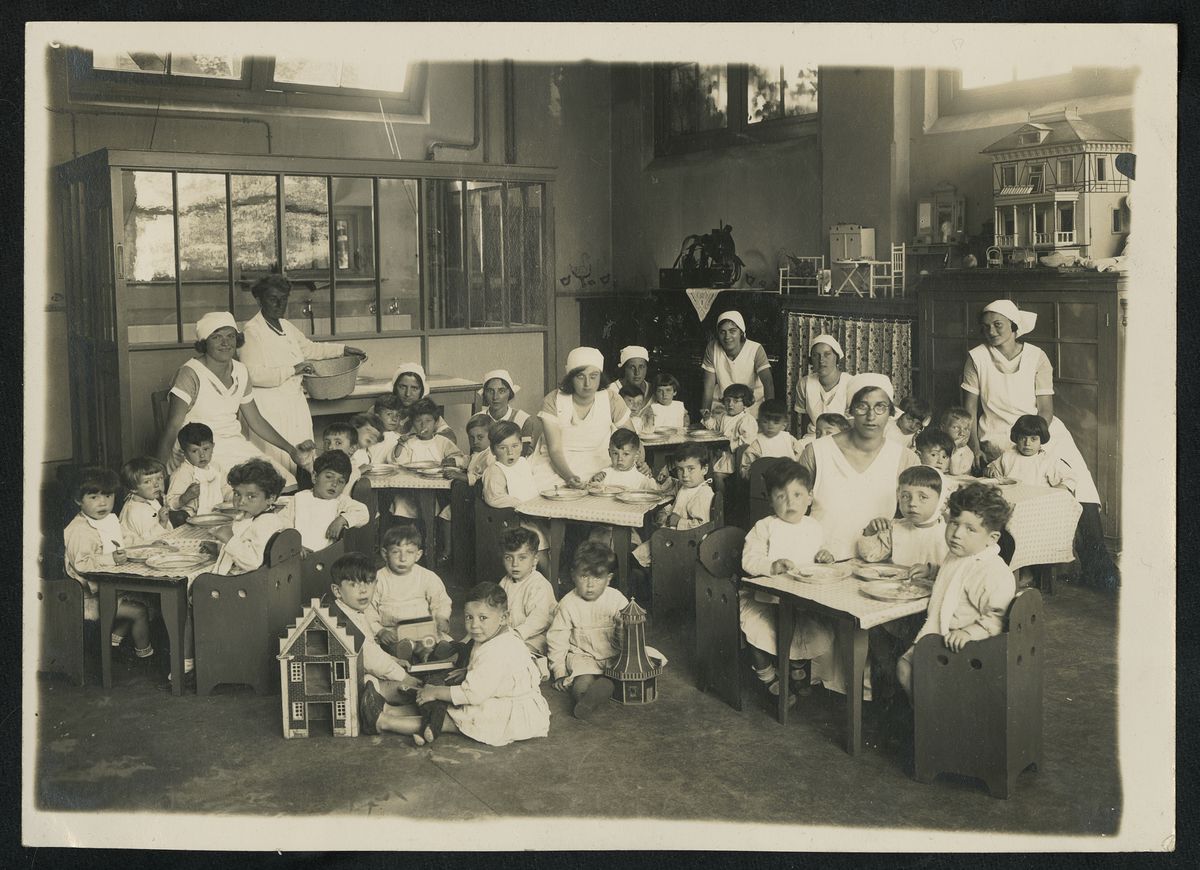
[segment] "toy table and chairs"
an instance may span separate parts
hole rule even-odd
[[[613,545],[618,565],[616,585],[624,591],[629,589],[629,564],[632,530],[646,527],[648,516],[662,505],[671,502],[671,496],[665,494],[654,502],[638,503],[625,503],[611,496],[589,494],[573,500],[550,499],[540,496],[515,506],[517,514],[532,518],[550,520],[550,560],[548,580],[557,591],[558,576],[567,522],[572,522],[610,525],[613,530]]]

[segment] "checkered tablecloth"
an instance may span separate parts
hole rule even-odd
[[[654,503],[642,504],[629,504],[608,496],[588,495],[582,498],[573,500],[556,500],[539,497],[517,505],[516,512],[531,517],[591,522],[639,528],[643,526],[646,514],[661,505],[670,501],[671,497],[667,494]]]
[[[828,584],[810,584],[784,576],[774,576],[745,578],[742,582],[754,587],[775,592],[781,592],[814,602],[854,617],[860,627],[865,629],[880,625],[913,614],[924,613],[928,604],[928,597],[912,601],[892,602],[873,599],[862,593],[859,587],[862,581],[852,575],[843,580]],[[861,564],[856,561],[849,564],[855,566]]]
[[[1007,527],[1015,542],[1015,550],[1009,566],[1014,570],[1031,565],[1064,563],[1072,561],[1074,535],[1082,507],[1067,490],[1042,486],[1016,484],[999,488],[1005,498],[1013,507],[1013,513]]]
[[[373,489],[447,490],[451,488],[452,481],[444,477],[428,477],[402,469],[385,476],[363,475]]]
[[[190,582],[213,567],[213,559],[187,572],[167,571],[151,568],[143,562],[128,561],[121,565],[99,567],[87,573],[91,574],[116,575],[167,580],[180,580],[185,579]],[[189,525],[185,524],[166,533],[159,539],[172,545],[175,552],[188,553],[198,553],[202,541],[217,541],[210,528]]]

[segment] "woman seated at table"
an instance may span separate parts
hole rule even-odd
[[[712,408],[714,399],[722,397],[726,388],[734,383],[743,383],[754,391],[754,404],[748,409],[755,418],[762,400],[774,397],[773,379],[765,350],[762,345],[746,337],[744,317],[739,312],[730,310],[719,315],[717,325],[717,338],[709,343],[702,362],[703,380],[701,416]]]
[[[392,391],[401,404],[402,417],[399,431],[403,436],[412,432],[411,411],[416,402],[429,395],[425,370],[421,364],[414,362],[407,362],[400,365],[393,376]],[[457,438],[453,430],[448,426],[443,418],[439,416],[435,425],[436,434],[441,435],[457,444]]]
[[[620,378],[608,385],[608,390],[614,395],[620,395],[622,388],[637,389],[642,395],[644,404],[649,402],[652,394],[652,387],[647,377],[649,352],[644,346],[629,345],[621,349],[619,356],[618,368],[620,372]]]
[[[257,406],[246,367],[233,356],[244,340],[231,313],[224,311],[206,313],[196,324],[196,350],[200,355],[185,362],[176,373],[170,392],[166,423],[158,444],[158,457],[172,472],[183,460],[183,453],[176,442],[179,431],[188,422],[202,422],[212,430],[214,441],[212,460],[223,468],[230,468],[250,459],[269,459],[243,435],[241,423],[243,419],[252,432],[287,455],[295,466],[303,463],[304,454],[316,447],[311,439],[292,445],[264,418]],[[292,471],[273,461],[288,486],[296,483]]]
[[[303,375],[316,372],[311,361],[347,356],[367,357],[362,350],[336,342],[312,342],[286,318],[291,283],[281,275],[270,275],[256,282],[250,291],[258,303],[261,311],[244,325],[245,341],[239,359],[247,367],[260,412],[286,440],[297,443],[314,439],[313,424],[307,400],[302,389]],[[251,440],[270,458],[283,467],[295,470],[288,455],[253,434]]]
[[[825,546],[838,561],[853,558],[857,541],[869,524],[878,517],[895,517],[897,505],[897,481],[901,471],[919,462],[912,451],[885,437],[886,427],[894,412],[893,389],[890,378],[878,373],[864,373],[854,376],[849,385],[851,425],[849,430],[816,440],[806,446],[800,460],[809,470],[814,480],[811,514],[821,525],[827,534]],[[813,660],[813,679],[836,691],[845,692],[845,678],[837,655]]]
[[[539,415],[543,422],[543,444],[534,455],[534,475],[540,489],[565,484],[572,487],[583,487],[594,474],[609,464],[608,450],[611,433],[618,427],[632,428],[628,408],[622,399],[607,391],[603,371],[603,357],[599,349],[577,346],[567,357],[564,377],[559,387],[546,395]]]
[[[816,419],[826,413],[836,413],[847,417],[847,388],[852,376],[843,371],[844,352],[839,342],[832,335],[822,334],[813,338],[809,346],[810,373],[798,382],[794,407],[802,434],[816,435]]]

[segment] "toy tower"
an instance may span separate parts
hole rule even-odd
[[[624,704],[644,704],[654,701],[657,695],[656,680],[664,668],[650,659],[646,652],[645,635],[645,611],[632,598],[629,603],[620,613],[622,621],[620,651],[617,661],[605,670],[605,674],[615,682],[613,698]]]

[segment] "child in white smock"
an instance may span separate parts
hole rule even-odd
[[[684,403],[675,399],[681,390],[681,385],[675,376],[667,372],[660,372],[653,381],[653,398],[647,413],[653,429],[686,429],[691,422]]]
[[[485,469],[483,477],[482,496],[485,503],[494,508],[512,507],[537,497],[539,493],[535,480],[531,460],[524,456],[520,430],[514,422],[506,421],[491,425],[488,436],[495,461]],[[538,535],[540,551],[548,551],[549,531],[548,522],[524,518],[520,525]],[[550,564],[546,555],[545,564]]]
[[[970,474],[975,462],[975,455],[970,446],[970,440],[972,417],[966,409],[960,406],[953,406],[943,412],[940,423],[941,430],[951,437],[954,448],[950,457],[948,474],[958,476]]]
[[[409,435],[401,436],[393,454],[393,461],[401,466],[413,463],[432,462],[447,468],[456,468],[463,455],[456,443],[437,431],[437,426],[441,416],[441,410],[433,401],[426,398],[415,402],[410,410],[411,431]],[[411,496],[401,493],[393,498],[392,515],[414,519],[418,515],[417,505]],[[449,540],[448,534],[443,540]]]
[[[341,451],[350,459],[351,469],[350,476],[347,481],[347,488],[351,490],[361,475],[361,469],[359,463],[369,464],[369,459],[366,452],[358,450],[358,430],[347,422],[335,422],[327,425],[323,432],[323,447],[325,452],[333,450]]]
[[[262,566],[269,540],[285,526],[280,513],[275,510],[275,505],[284,485],[284,480],[273,464],[264,459],[251,459],[229,470],[228,481],[233,491],[233,506],[241,515],[230,525],[213,527],[212,533],[221,541],[219,545],[210,541],[202,542],[201,548],[217,558],[210,573],[228,575],[247,573]]]
[[[757,522],[746,537],[741,566],[747,576],[768,576],[794,571],[807,565],[834,562],[833,556],[825,546],[825,534],[819,522],[806,514],[813,498],[811,476],[805,467],[793,460],[773,465],[763,477],[774,514]],[[778,597],[765,592],[744,590],[739,593],[739,624],[753,654],[755,674],[771,695],[779,696],[780,689],[775,663],[777,653],[776,632]],[[823,619],[798,611],[794,614],[794,632],[789,653],[791,684],[796,693],[802,693],[810,680],[806,662],[827,654],[833,649],[833,630]]]
[[[749,444],[743,454],[741,462],[740,475],[743,479],[749,479],[751,467],[756,460],[763,457],[798,459],[801,449],[798,440],[787,431],[788,413],[785,402],[781,399],[769,399],[762,402],[758,416],[759,433]]]
[[[505,532],[501,540],[506,575],[499,582],[508,597],[509,612],[508,621],[509,627],[525,644],[533,655],[545,656],[546,651],[546,633],[552,620],[557,604],[553,588],[548,580],[537,568],[539,542],[536,534],[530,530],[518,527]]]
[[[1050,440],[1049,428],[1040,415],[1023,415],[1015,421],[1010,434],[1013,445],[987,466],[987,476],[995,479],[1010,478],[1020,483],[1039,486],[1060,487],[1074,493],[1076,486],[1076,475],[1063,459],[1048,453],[1042,446]]]
[[[151,543],[172,529],[168,509],[162,502],[165,485],[165,467],[156,457],[134,457],[122,467],[121,477],[128,494],[119,516],[125,546],[134,546]]]
[[[944,475],[949,473],[950,460],[954,453],[954,445],[951,437],[940,429],[931,427],[924,430],[914,438],[914,447],[921,464],[934,468]]]
[[[905,469],[898,477],[897,500],[901,518],[881,517],[874,519],[864,530],[857,543],[857,556],[864,561],[873,563],[891,560],[895,565],[911,566],[910,579],[932,582],[948,551],[945,534],[944,506],[950,494],[946,481],[938,469],[925,465],[917,465]]]
[[[399,442],[405,414],[400,401],[394,393],[388,393],[377,397],[372,407],[372,413],[378,418],[381,425],[380,440],[368,449],[368,457],[372,463],[383,463],[391,461],[392,454]]]
[[[421,535],[414,525],[398,525],[390,528],[383,535],[380,552],[385,564],[378,570],[376,586],[366,613],[373,635],[386,652],[403,661],[413,661],[414,655],[425,658],[437,652],[440,645],[444,651],[452,640],[449,622],[453,604],[439,576],[418,564],[423,554]],[[396,626],[420,620],[431,620],[435,646],[433,650],[418,647],[412,640],[400,637]]]
[[[656,512],[653,522],[655,526],[685,530],[696,528],[712,520],[712,510],[715,494],[707,480],[709,461],[709,451],[701,444],[684,444],[672,455],[671,462],[674,472],[673,481],[665,468],[659,477],[659,484],[666,492],[674,487],[675,495],[671,504],[665,505]],[[634,549],[633,554],[637,562],[644,568],[650,567],[651,562],[649,542],[643,542]]]
[[[734,452],[744,445],[748,445],[757,437],[759,429],[757,420],[745,409],[753,402],[754,392],[744,384],[734,383],[725,388],[721,405],[714,406],[713,410],[704,420],[705,428],[720,433],[729,440],[729,449],[722,451],[720,457],[712,467],[712,475],[726,477],[735,472],[733,458]]]
[[[230,498],[231,492],[227,483],[226,471],[213,457],[214,444],[212,430],[204,423],[192,422],[182,426],[176,439],[185,458],[171,475],[166,497],[166,505],[170,510],[184,511],[191,515],[210,513],[220,504]]]
[[[312,489],[297,492],[280,513],[284,526],[297,529],[301,534],[302,546],[305,553],[323,549],[339,539],[347,529],[365,526],[370,520],[370,513],[367,507],[352,498],[346,490],[346,484],[351,472],[350,460],[341,450],[324,452],[313,462]]]
[[[467,441],[470,452],[465,468],[447,468],[446,473],[447,478],[463,480],[472,486],[481,479],[488,466],[494,462],[494,456],[491,451],[488,434],[493,421],[487,413],[482,412],[471,417],[466,424]]]

